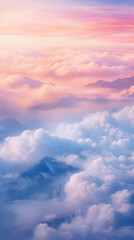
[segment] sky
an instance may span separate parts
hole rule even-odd
[[[134,10],[134,2],[130,0],[67,0],[11,0],[0,1],[0,147],[0,218],[1,222],[0,235],[3,240],[12,240],[16,239],[23,240],[105,240],[133,240],[134,232],[134,185],[134,152],[133,148],[134,140]]]
[[[57,123],[58,119],[63,119],[67,111],[68,119],[74,114],[73,118],[83,116],[89,111],[103,109],[103,104],[97,99],[106,99],[105,107],[111,108],[115,105],[118,107],[123,106],[124,102],[131,104],[133,96],[133,86],[127,86],[122,89],[108,89],[92,87],[86,89],[86,85],[96,82],[100,80],[111,81],[132,77],[134,73],[133,65],[134,57],[133,39],[134,35],[133,29],[134,25],[133,5],[128,1],[58,1],[21,1],[17,0],[9,1],[0,1],[2,11],[0,16],[1,26],[1,35],[0,52],[1,56],[0,67],[0,98],[5,103],[0,106],[1,112],[1,118],[8,117],[16,117],[21,121],[29,121],[38,116],[45,121],[46,117],[53,119],[53,115]],[[63,99],[72,97],[76,100],[68,105],[57,106]],[[36,107],[41,104],[53,105],[53,107],[41,109]]]

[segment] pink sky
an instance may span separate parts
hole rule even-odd
[[[29,1],[22,4],[19,0],[13,0],[12,2],[6,1],[0,4],[2,10],[0,18],[1,30],[1,36],[0,53],[1,57],[0,66],[0,99],[3,103],[5,107],[1,106],[1,117],[11,116],[15,116],[23,119],[27,118],[52,116],[59,117],[66,114],[80,114],[89,110],[103,108],[92,100],[105,99],[104,108],[109,107],[115,107],[115,100],[120,106],[125,101],[132,101],[134,90],[133,85],[129,88],[123,89],[87,88],[84,86],[99,80],[112,81],[119,78],[124,78],[134,76],[134,46],[133,42],[134,36],[134,20],[133,7],[127,6],[107,6],[103,4],[79,4],[59,2],[54,1],[51,4],[46,1],[38,3],[37,1],[33,2]],[[70,99],[70,96],[74,96],[77,100],[74,104],[67,106],[64,102],[64,98]],[[30,78],[41,82],[33,87],[26,81],[24,77]],[[49,104],[49,110],[40,110],[33,107],[42,104]]]

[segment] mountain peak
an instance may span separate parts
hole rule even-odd
[[[54,176],[52,177],[57,176],[64,175],[66,173],[72,171],[70,172],[74,171],[74,168],[71,166],[69,166],[62,162],[57,161],[53,158],[47,156],[45,157],[44,158],[40,160],[40,162],[31,169],[28,171],[22,174],[23,177],[29,178],[33,178],[40,175],[41,177],[42,175],[42,173],[47,174],[49,176]]]
[[[121,79],[117,79],[115,80],[110,82],[102,80],[97,81],[97,82],[86,85],[85,87],[90,88],[88,87],[103,88],[113,88],[122,90],[123,89],[127,89],[134,85],[134,76],[130,77]]]

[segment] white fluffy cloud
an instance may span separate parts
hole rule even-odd
[[[14,137],[10,137],[6,138],[4,142],[0,144],[0,157],[8,161],[17,161],[15,162],[24,161],[26,162],[38,160],[47,155],[59,155],[71,152],[75,154],[83,150],[99,153],[104,151],[110,153],[108,152],[118,155],[129,153],[133,149],[133,145],[134,135],[132,132],[132,127],[134,116],[134,106],[129,107],[122,109],[117,112],[112,113],[104,112],[93,113],[86,117],[82,121],[72,124],[59,124],[55,132],[51,133],[46,131],[42,129],[38,129],[33,131],[25,130],[21,135]],[[121,123],[126,123],[125,127]]]
[[[54,195],[53,191],[49,199],[46,192],[40,193],[34,196],[34,199],[27,199],[13,202],[9,207],[10,211],[16,216],[16,225],[32,232],[31,240],[52,240],[50,239],[61,240],[63,239],[68,240],[85,240],[90,239],[97,240],[112,239],[123,240],[132,240],[134,229],[133,217],[134,211],[134,203],[133,199],[134,193],[133,189],[134,173],[134,156],[133,147],[134,133],[132,132],[133,120],[132,116],[133,112],[133,106],[130,106],[112,113],[104,112],[91,114],[79,122],[72,124],[63,124],[59,125],[55,132],[48,132],[42,129],[38,129],[33,131],[25,131],[20,135],[16,137],[8,137],[0,144],[0,157],[7,161],[35,162],[47,155],[54,156],[60,161],[77,168],[73,173],[71,172],[64,180],[58,179],[54,181],[60,181],[60,194]],[[131,114],[121,114],[127,109]]]
[[[86,146],[87,149],[92,151],[101,152],[106,151],[104,152],[109,152],[113,153],[117,155],[123,154],[130,153],[130,149],[132,152],[133,146],[134,135],[133,128],[134,110],[134,106],[128,106],[124,108],[112,113],[104,112],[93,113],[86,117],[82,121],[72,124],[60,124],[56,130],[53,134],[60,138],[65,138],[69,139],[73,141],[74,140]]]
[[[112,201],[114,206],[116,210],[122,213],[124,213],[128,212],[128,211],[130,208],[130,204],[128,204],[129,199],[131,195],[131,193],[126,189],[125,189],[121,191],[117,191],[116,193],[111,196],[112,197]]]
[[[134,105],[132,106],[126,106],[126,107],[122,109],[117,112],[113,113],[112,115],[115,119],[119,121],[127,124],[131,124],[134,125]]]
[[[24,161],[33,161],[33,162],[39,158],[40,158],[44,157],[45,151],[45,145],[47,136],[47,132],[42,129],[37,129],[39,130],[32,131],[28,130],[24,131],[21,135],[14,137],[7,137],[0,147],[0,157],[8,161],[17,161],[15,162]]]
[[[74,142],[67,140],[62,140],[59,138],[51,136],[50,135],[46,130],[42,129],[38,129],[36,130],[26,130],[21,134],[19,136],[11,137],[7,137],[0,145],[0,158],[1,158],[7,161],[23,163],[24,162],[31,163],[35,164],[34,163],[40,160],[47,155],[52,156],[60,155],[68,152],[72,153],[76,152],[76,153],[80,152],[83,148],[84,147],[76,142]]]
[[[108,156],[104,158],[88,156],[87,160],[83,160],[83,167],[86,171],[81,171],[77,173],[74,173],[66,183],[64,187],[64,196],[61,200],[62,202],[60,210],[56,215],[52,222],[61,217],[61,212],[65,211],[63,215],[65,217],[56,228],[43,221],[36,225],[33,238],[35,240],[65,239],[67,240],[82,239],[86,240],[90,238],[95,240],[104,239],[132,239],[133,233],[133,221],[130,221],[133,217],[134,207],[130,199],[133,194],[133,178],[128,178],[127,169],[131,169],[132,163],[131,161],[129,162],[122,157],[117,158],[113,156]],[[70,222],[66,220],[66,216],[70,215],[71,214]],[[129,220],[130,223],[125,232],[125,228]],[[124,235],[121,234],[123,230]]]
[[[64,223],[57,229],[52,228],[47,225],[46,223],[44,224],[39,224],[35,229],[34,236],[33,240],[37,240],[64,239],[87,239],[88,235],[91,237],[94,231],[95,232],[101,232],[102,230],[105,232],[110,232],[109,225],[113,220],[113,210],[110,204],[101,204],[99,205],[94,205],[88,208],[86,215],[76,216],[71,223]]]

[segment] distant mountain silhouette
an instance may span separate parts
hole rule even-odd
[[[21,87],[25,85],[29,86],[31,88],[38,88],[42,86],[44,84],[40,81],[35,79],[29,78],[25,76],[22,76],[21,78],[12,83],[12,86],[15,87]]]
[[[6,118],[0,121],[0,138],[2,139],[9,136],[14,136],[20,134],[23,130],[24,132],[24,126],[18,121],[14,118]]]
[[[69,166],[62,162],[59,162],[54,159],[49,157],[45,157],[38,163],[40,164],[35,165],[32,169],[28,171],[23,173],[21,176],[21,177],[28,178],[32,178],[32,179],[38,176],[45,178],[50,177],[55,177],[66,174],[67,172],[71,172],[75,170],[74,169],[72,166]]]
[[[38,194],[42,194],[47,193],[48,197],[55,193],[56,194],[60,192],[61,183],[63,184],[71,173],[74,172],[78,171],[78,169],[74,168],[71,166],[69,166],[64,163],[55,160],[55,159],[48,157],[44,157],[39,163],[34,166],[29,170],[21,174],[18,178],[14,180],[9,184],[8,191],[8,199],[12,200],[15,199],[23,199],[31,197],[33,195]]]
[[[100,80],[94,83],[89,84],[85,86],[85,87],[89,88],[87,87],[103,88],[111,88],[120,89],[120,90],[129,88],[134,85],[134,76],[133,76],[129,78],[118,79],[110,82],[102,80]]]

